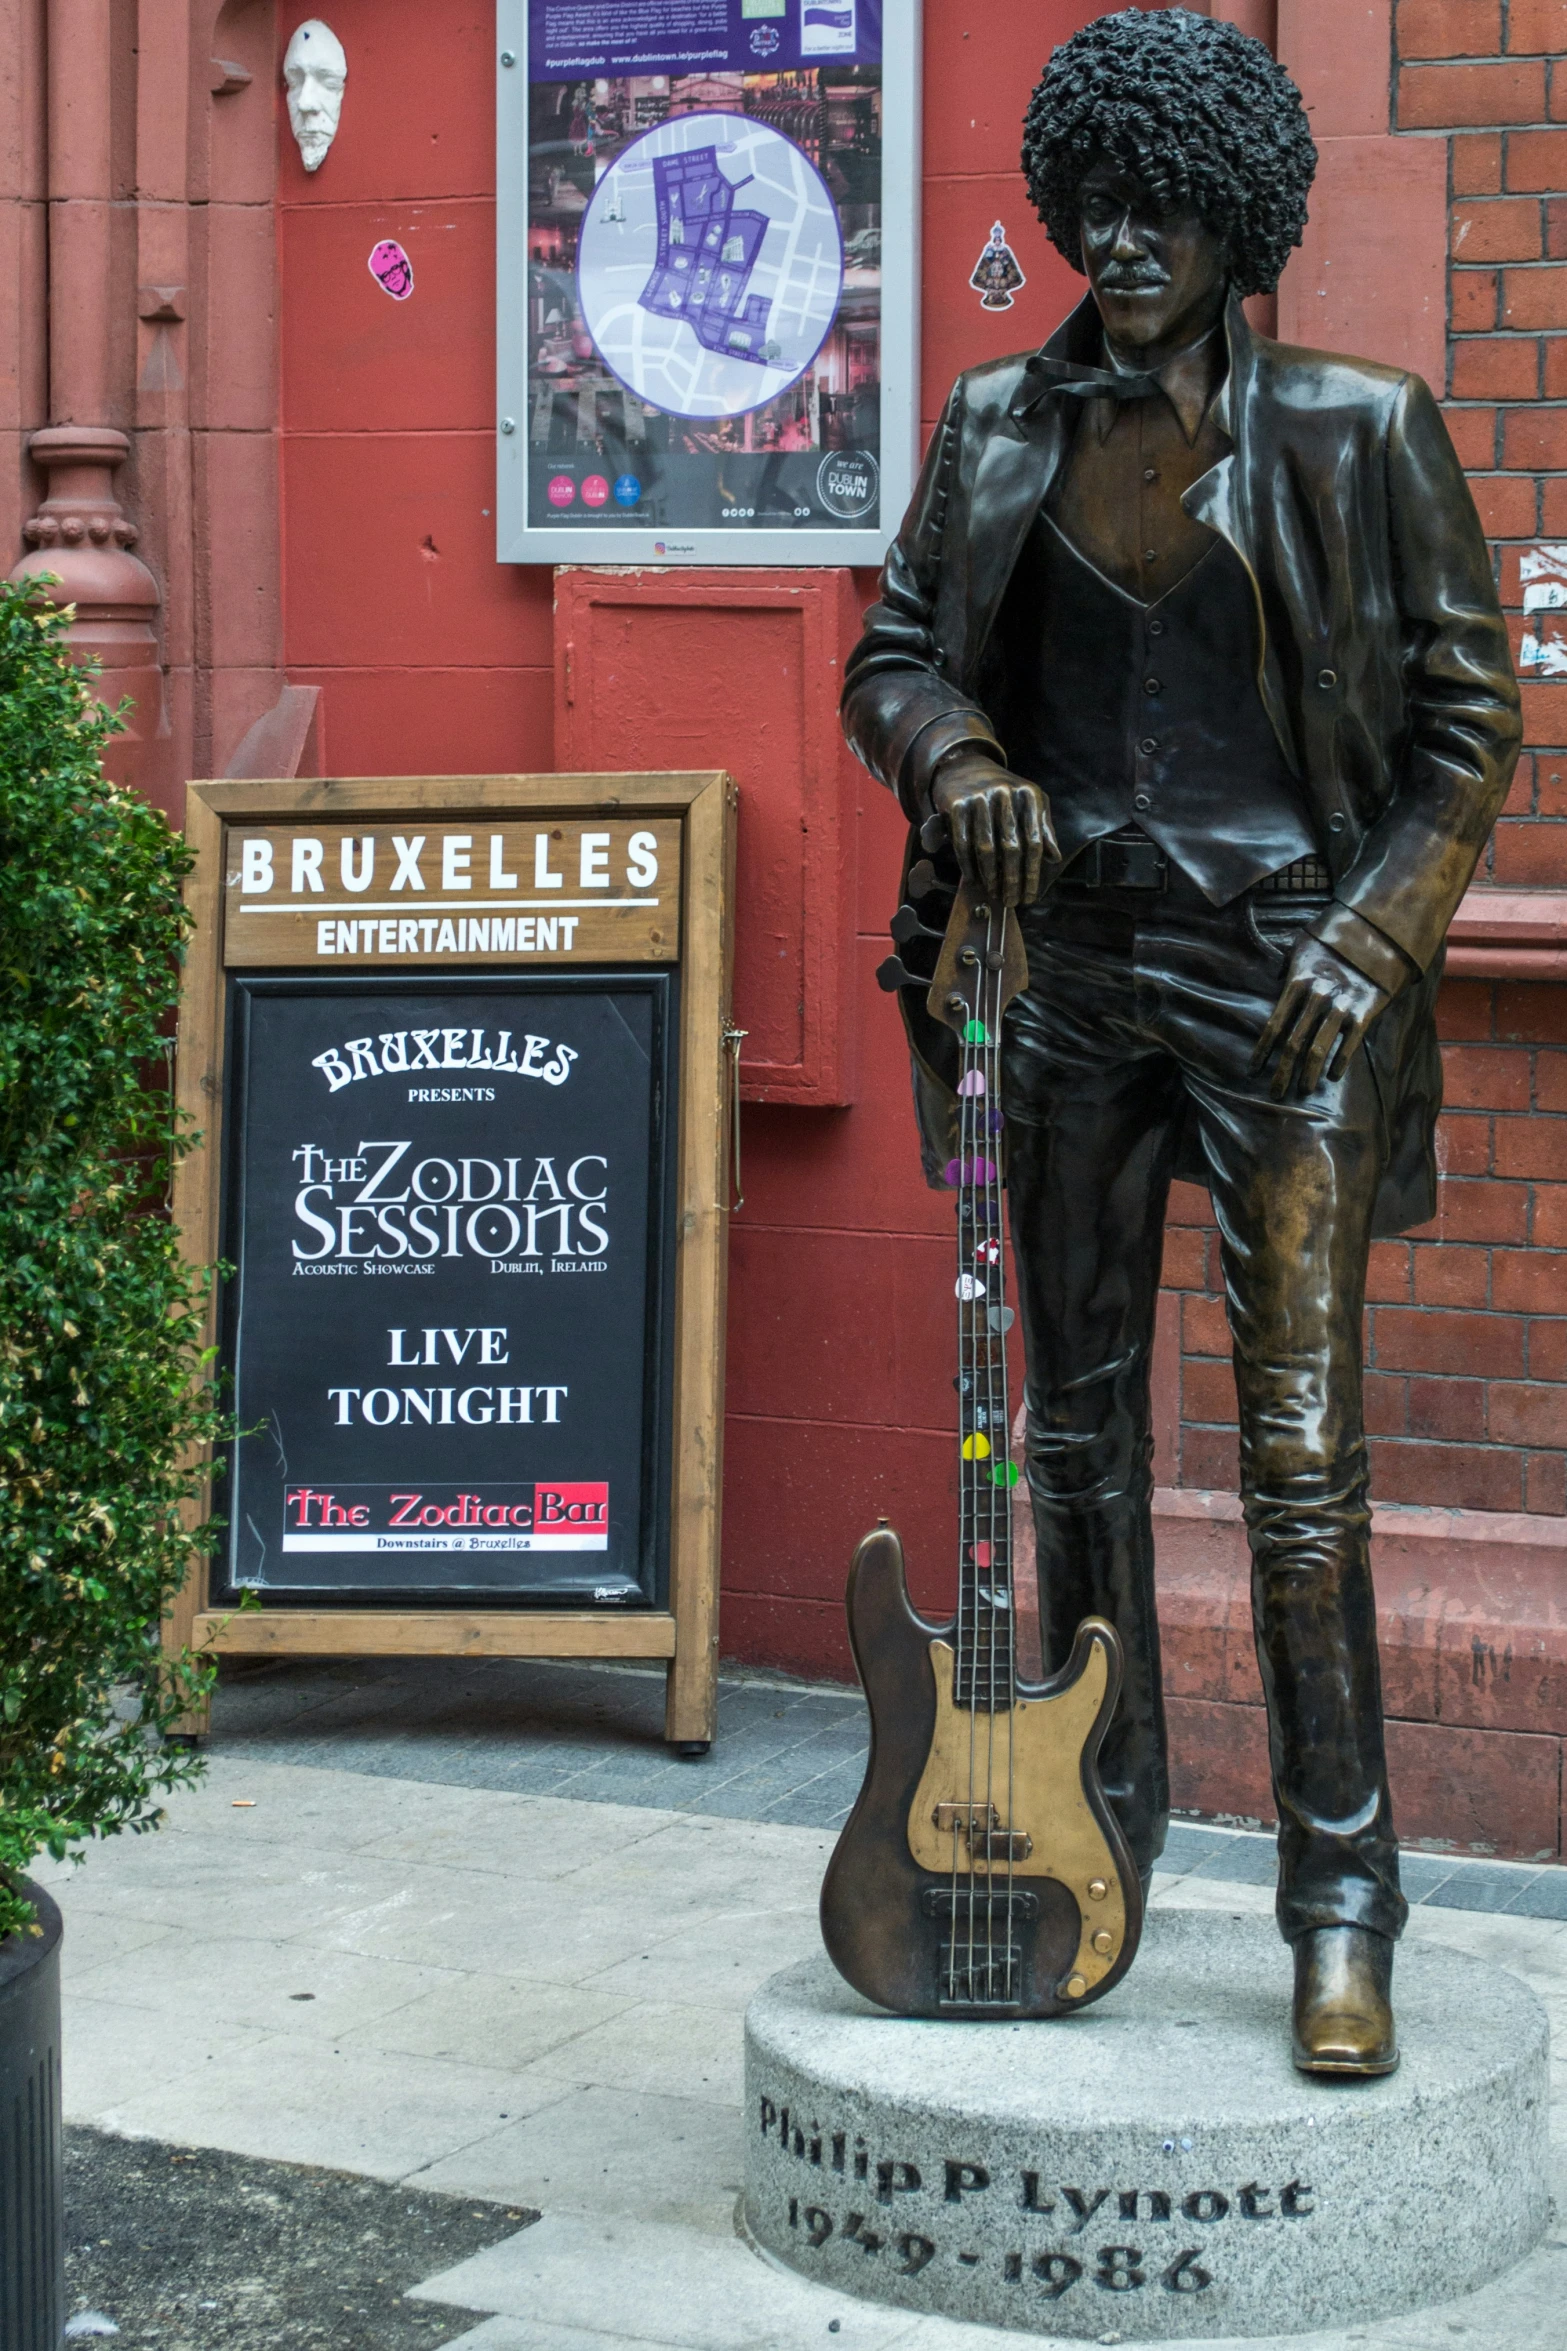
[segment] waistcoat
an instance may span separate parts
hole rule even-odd
[[[1132,825],[1151,836],[1217,906],[1299,857],[1319,852],[1300,792],[1271,728],[1257,685],[1257,621],[1252,587],[1240,559],[1218,539],[1193,568],[1158,600],[1145,605],[1116,586],[1081,555],[1044,513],[1030,531],[1002,604],[994,647],[1002,684],[991,705],[1012,770],[1044,788],[1065,862],[1093,841]]]

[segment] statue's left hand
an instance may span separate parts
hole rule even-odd
[[[1390,1001],[1389,993],[1316,938],[1306,935],[1295,947],[1279,997],[1254,1051],[1252,1070],[1261,1070],[1277,1049],[1278,1059],[1270,1089],[1273,1099],[1284,1100],[1298,1079],[1298,1093],[1310,1094],[1326,1075],[1337,1078],[1344,1073],[1375,1018]]]

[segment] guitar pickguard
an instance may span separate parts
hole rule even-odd
[[[1082,1790],[1082,1758],[1104,1702],[1110,1669],[1107,1645],[1094,1636],[1077,1676],[1051,1695],[1017,1695],[1010,1705],[975,1712],[954,1702],[955,1649],[946,1641],[933,1641],[928,1652],[936,1686],[936,1716],[928,1757],[908,1815],[909,1852],[921,1869],[966,1883],[970,1876],[993,1886],[1048,1877],[1067,1887],[1077,1906],[1082,1929],[1075,1961],[1059,1988],[1065,1998],[1081,1999],[1117,1965],[1127,1934],[1126,1897],[1111,1847]]]

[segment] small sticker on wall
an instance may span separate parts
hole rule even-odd
[[[414,290],[414,275],[411,260],[397,240],[386,239],[376,243],[369,256],[368,266],[372,275],[388,294],[398,301],[406,300]]]
[[[989,310],[998,311],[1012,308],[1015,292],[1026,283],[1026,279],[1005,237],[1003,223],[996,221],[968,282],[981,294],[981,306]]]
[[[1517,666],[1520,672],[1533,676],[1567,676],[1567,641],[1560,632],[1542,629],[1526,631],[1520,643]]]
[[[1520,558],[1520,579],[1523,589],[1524,613],[1567,608],[1567,543],[1540,543],[1523,551]]]

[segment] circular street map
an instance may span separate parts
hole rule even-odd
[[[637,138],[612,164],[595,189],[579,231],[578,282],[582,314],[597,351],[621,383],[657,409],[695,419],[717,419],[750,411],[777,397],[809,367],[832,325],[843,284],[843,247],[836,211],[825,183],[802,149],[773,128],[738,114],[705,112],[676,117]]]

